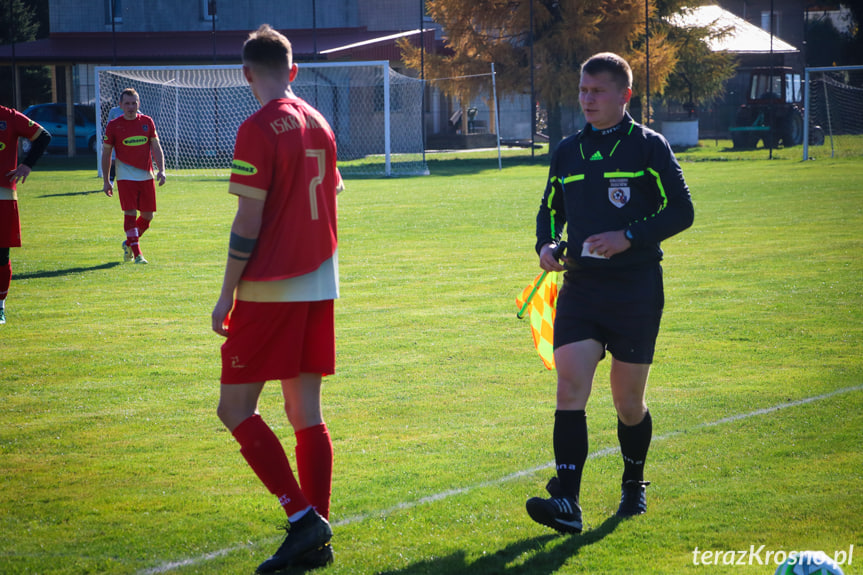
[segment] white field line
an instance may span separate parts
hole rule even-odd
[[[434,503],[455,496],[464,494],[474,490],[493,486],[531,475],[537,472],[553,467],[554,462],[549,463],[509,474],[495,479],[460,488],[452,489],[411,501],[401,503],[380,511],[346,517],[332,523],[334,528],[362,522],[373,517],[382,517],[423,505]],[[698,424],[686,430],[673,431],[654,437],[653,442],[664,440],[701,429],[738,421],[775,412],[784,409],[812,403],[839,395],[863,390],[863,385],[839,389],[824,394],[784,403],[746,413],[729,416],[715,421]],[[156,575],[169,572],[174,569],[196,565],[224,556],[236,551],[252,547],[252,544],[241,544],[195,557],[173,562],[165,563],[155,567],[140,571],[137,575]],[[615,446],[602,449],[589,454],[588,460],[618,453],[619,447]],[[281,538],[274,536],[273,540]]]

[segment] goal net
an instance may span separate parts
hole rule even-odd
[[[245,79],[240,65],[216,66],[178,66],[96,67],[97,126],[103,134],[111,108],[118,105],[120,93],[126,88],[134,88],[140,96],[140,112],[153,118],[166,159],[166,169],[174,175],[202,175],[225,176],[229,175],[236,132],[241,123],[260,107]],[[337,139],[339,167],[343,175],[394,176],[427,174],[422,137],[422,81],[399,74],[390,69],[388,62],[299,63],[299,72],[292,86],[293,92],[320,111],[331,125]]]
[[[813,146],[823,146],[829,149],[830,155],[845,154],[861,149],[860,143],[863,143],[863,66],[836,66],[838,67],[807,68],[805,72],[805,85],[804,160],[810,158],[814,152]],[[826,155],[827,149],[820,153]]]

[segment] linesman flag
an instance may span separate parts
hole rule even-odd
[[[555,368],[553,353],[553,329],[556,310],[556,303],[558,292],[558,272],[548,272],[544,271],[516,297],[516,303],[519,310],[517,317],[522,320],[526,312],[530,315],[531,332],[537,350],[546,368],[550,370]]]

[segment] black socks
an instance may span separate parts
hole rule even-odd
[[[652,437],[652,419],[648,409],[641,422],[633,426],[626,426],[618,418],[618,427],[617,432],[624,464],[622,483],[631,480],[642,481],[645,461]]]
[[[578,499],[583,469],[588,453],[588,440],[585,410],[571,411],[565,411],[557,410],[555,414],[555,422],[553,432],[553,445],[558,479],[565,494]]]

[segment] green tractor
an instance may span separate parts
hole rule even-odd
[[[800,145],[803,141],[804,126],[803,103],[803,87],[800,74],[793,72],[791,68],[782,67],[756,68],[751,73],[747,102],[738,108],[734,126],[730,128],[734,149],[753,149],[762,140],[764,147],[776,148],[781,144],[785,147]],[[823,142],[824,134],[820,127],[814,125],[810,130],[810,144],[817,145]]]

